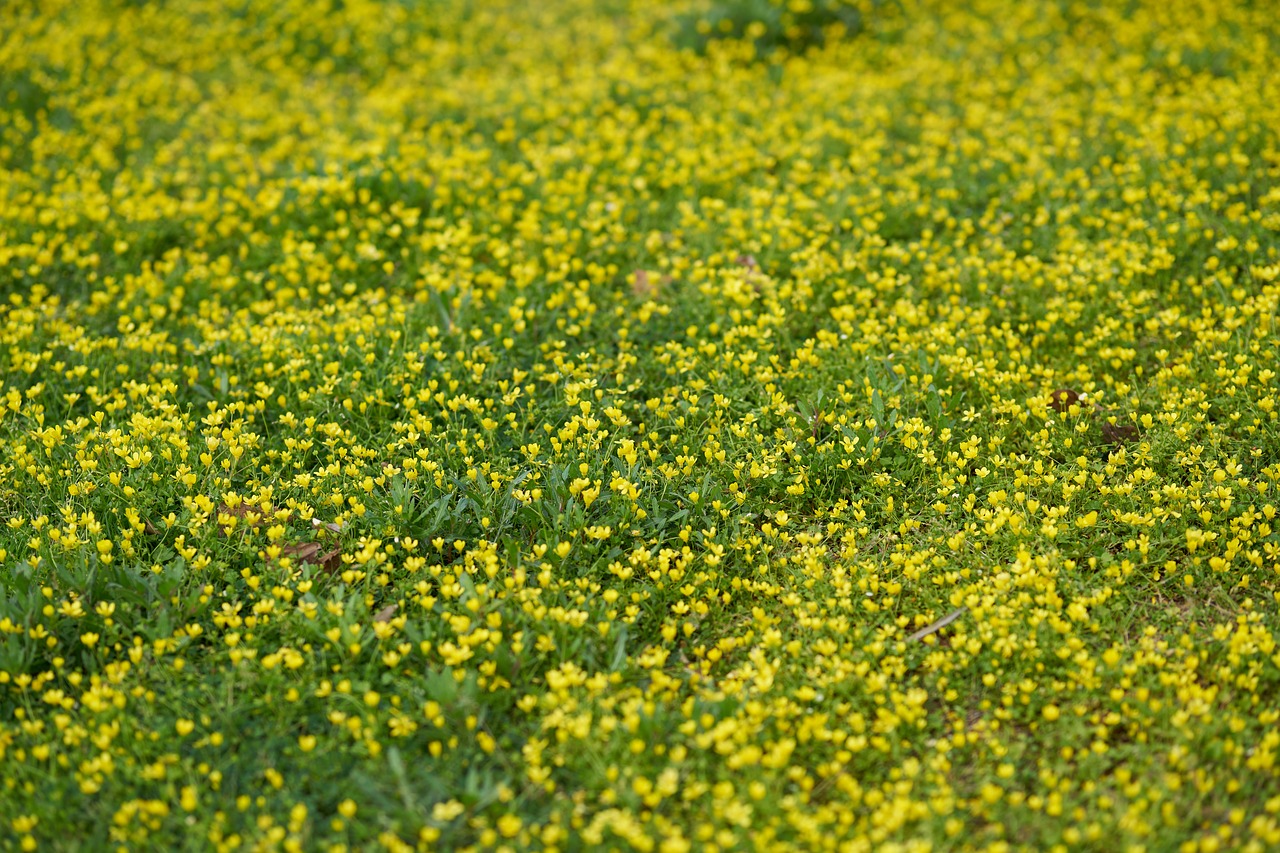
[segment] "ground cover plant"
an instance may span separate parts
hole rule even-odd
[[[1280,335],[1280,30],[1268,4],[1206,0],[728,3],[292,0],[6,3],[0,59],[0,838],[3,848],[396,849],[1266,850],[1280,845],[1280,499]]]

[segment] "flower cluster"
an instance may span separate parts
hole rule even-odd
[[[60,0],[11,8],[0,45],[0,836],[15,845],[244,849],[1009,849],[1262,850],[1280,847],[1280,391],[1280,27],[1264,3],[1195,1],[823,3],[861,15],[805,43],[761,53],[748,31],[681,47],[679,8],[646,0],[458,3]]]

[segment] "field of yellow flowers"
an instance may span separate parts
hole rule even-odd
[[[1269,3],[1208,0],[868,0],[524,3],[511,0],[19,0],[5,5],[0,73],[0,849],[1016,850],[1273,851],[1280,841],[1280,30]]]

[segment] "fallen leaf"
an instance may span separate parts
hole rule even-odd
[[[242,503],[233,508],[225,504],[218,504],[217,513],[219,517],[225,515],[229,517],[244,521],[251,527],[256,528],[265,523],[274,512],[274,508],[269,505],[265,507]],[[219,523],[219,535],[226,536],[232,531],[232,526]]]
[[[758,275],[759,267],[757,262],[753,255],[749,254],[741,254],[735,258],[734,262],[740,266],[746,268],[746,279],[754,291],[757,295],[761,294],[763,290],[762,285],[762,276]]]
[[[336,534],[341,532],[344,528],[344,525],[333,522],[326,523],[317,518],[312,517],[312,524],[314,528],[322,528]]]
[[[1065,412],[1073,405],[1077,405],[1080,400],[1080,396],[1078,392],[1070,389],[1058,389],[1051,393],[1050,407],[1060,413]]]
[[[652,276],[648,271],[641,269],[637,269],[634,273],[632,284],[632,291],[635,296],[642,298],[649,298],[655,293],[656,289]]]
[[[940,630],[953,622],[967,611],[967,606],[963,606],[958,609],[912,634],[908,637],[908,641],[918,641]]]
[[[329,574],[335,574],[341,569],[342,563],[342,553],[340,548],[335,548],[324,554],[317,560],[311,561],[316,563],[322,570]]]
[[[299,564],[309,564],[317,566],[320,570],[328,574],[334,574],[340,570],[342,563],[342,553],[340,548],[334,548],[328,551],[324,551],[323,546],[317,542],[306,542],[286,545],[281,548],[281,556],[289,557]]]
[[[374,622],[384,623],[390,621],[394,614],[398,608],[396,604],[390,604],[379,611],[374,617]]]
[[[1105,441],[1111,444],[1120,444],[1134,441],[1138,439],[1139,433],[1137,426],[1131,423],[1117,423],[1103,422],[1101,426],[1101,432]]]
[[[218,513],[240,518],[244,518],[250,515],[254,515],[264,518],[268,515],[274,513],[274,508],[269,504],[264,506],[253,504],[242,503],[233,508],[225,504],[219,504],[218,509]]]
[[[282,556],[289,557],[300,563],[316,562],[316,555],[320,553],[321,549],[321,544],[314,542],[301,543],[288,545],[281,548],[281,552]]]

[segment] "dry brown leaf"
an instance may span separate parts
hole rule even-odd
[[[967,606],[963,606],[910,635],[907,641],[919,641],[930,635],[935,633],[953,622],[967,611]]]
[[[225,504],[218,504],[217,513],[219,517],[224,515],[244,522],[251,527],[256,528],[267,522],[275,509],[269,505],[265,507],[254,504],[242,503],[233,508]],[[219,534],[226,537],[231,531],[232,527],[219,524]]]
[[[641,269],[637,269],[634,273],[632,284],[632,291],[635,296],[642,298],[648,298],[652,296],[656,289],[651,275],[648,271]]]
[[[1105,441],[1111,444],[1119,444],[1131,442],[1138,439],[1139,433],[1137,426],[1131,423],[1116,423],[1104,422],[1101,426],[1101,432]]]
[[[250,515],[259,516],[262,520],[274,512],[274,508],[270,505],[263,506],[255,504],[242,503],[233,508],[225,504],[219,504],[218,509],[218,514],[224,514],[242,519]]]
[[[283,546],[281,549],[282,556],[289,557],[300,563],[316,562],[316,556],[321,552],[321,544],[314,542],[306,542]]]
[[[758,295],[763,292],[761,276],[757,275],[759,268],[757,261],[752,254],[741,254],[735,258],[734,262],[746,270],[746,279],[754,291]]]
[[[313,527],[323,529],[336,534],[341,532],[344,528],[344,525],[333,522],[326,523],[317,518],[312,517],[312,523]]]
[[[668,275],[641,269],[636,269],[633,274],[631,281],[631,289],[634,296],[641,299],[656,299],[660,294],[663,288],[672,283],[673,279]]]
[[[374,622],[384,623],[391,620],[398,608],[397,604],[390,604],[379,611],[374,617]]]
[[[342,553],[340,548],[335,548],[320,556],[318,560],[313,561],[324,571],[329,574],[335,574],[341,569],[342,563]]]
[[[1059,389],[1052,392],[1051,396],[1050,407],[1060,413],[1065,412],[1073,405],[1078,405],[1080,400],[1080,394],[1074,390],[1068,389]]]
[[[281,556],[288,557],[300,564],[307,564],[316,565],[320,570],[330,574],[336,573],[341,567],[341,559],[342,553],[339,547],[325,552],[322,545],[317,542],[304,542],[282,546],[280,551]]]

